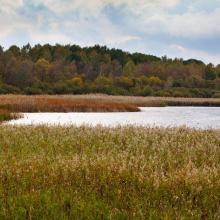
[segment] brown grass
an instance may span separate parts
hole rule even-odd
[[[114,102],[124,103],[128,103],[139,107],[150,107],[171,106],[213,106],[220,107],[220,98],[190,98],[170,97],[155,97],[151,96],[147,97],[135,96],[112,96],[106,95],[95,94],[91,95],[79,95],[69,96],[67,95],[62,97],[67,97],[71,98],[75,100],[79,99],[90,100],[103,100],[108,101],[110,100]]]
[[[5,109],[16,112],[133,112],[140,111],[136,105],[125,103],[126,102],[121,103],[111,100],[96,99],[80,98],[74,98],[74,96],[31,96],[9,95],[0,96],[0,109]]]
[[[185,98],[163,97],[144,97],[122,96],[114,96],[90,94],[91,95],[64,95],[58,96],[54,95],[52,96],[48,95],[40,96],[11,95],[0,95],[0,109],[6,109],[13,112],[132,112],[139,111],[139,107],[146,107],[169,106],[220,106],[220,98]]]

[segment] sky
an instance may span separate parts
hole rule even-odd
[[[11,45],[23,46],[29,43],[33,45],[38,43],[43,44],[77,44],[81,46],[91,46],[96,44],[105,45],[111,48],[119,48],[131,52],[138,52],[155,55],[160,57],[166,55],[171,58],[180,57],[186,59],[193,58],[202,60],[207,63],[211,62],[215,64],[220,64],[220,0],[12,0],[0,0],[0,45],[7,49]]]

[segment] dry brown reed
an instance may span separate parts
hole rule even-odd
[[[126,103],[125,102],[121,103],[116,101],[99,99],[76,98],[72,98],[75,96],[34,96],[6,95],[4,96],[0,96],[0,108],[7,109],[11,111],[18,112],[133,112],[140,111],[138,107],[134,105]]]
[[[214,106],[219,107],[220,105],[220,98],[189,98],[169,97],[154,97],[148,96],[150,97],[132,96],[113,96],[98,94],[92,94],[87,95],[79,95],[69,96],[67,95],[62,97],[67,97],[72,98],[75,100],[79,99],[96,100],[108,101],[110,100],[116,102],[123,103],[127,103],[135,105],[139,107],[146,107],[175,106]]]
[[[68,95],[52,96],[48,95],[38,96],[12,95],[0,95],[0,109],[7,109],[11,111],[18,112],[126,112],[124,111],[132,112],[139,111],[139,107],[169,106],[220,106],[220,99],[214,98],[209,99],[201,98],[185,98],[163,97],[144,97],[122,96],[117,96],[99,95],[94,94],[92,95]]]

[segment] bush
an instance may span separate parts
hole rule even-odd
[[[110,95],[130,95],[129,91],[125,89],[119,87],[109,86],[94,86],[96,87],[92,87],[91,89],[93,93],[102,93]]]
[[[22,91],[18,88],[17,87],[5,84],[0,84],[0,94],[11,94],[9,93],[14,94],[22,93],[20,92]]]
[[[33,87],[28,87],[26,88],[25,88],[24,92],[26,93],[24,94],[31,95],[38,95],[43,94],[43,91],[41,89]]]
[[[62,82],[58,83],[56,83],[53,88],[52,91],[53,89],[53,93],[58,94],[67,94],[71,93],[71,91],[70,87],[66,84]]]
[[[157,96],[166,97],[170,97],[171,95],[170,91],[162,90],[160,90],[153,93],[153,95]]]
[[[131,79],[128,77],[117,77],[116,79],[115,77],[115,82],[114,82],[117,87],[120,87],[124,89],[128,89],[132,87],[133,87],[133,83],[132,79]]]
[[[145,88],[144,86],[144,88],[141,93],[143,94],[140,94],[144,96],[148,96],[152,95],[152,91],[153,92],[151,87],[146,86]]]
[[[216,92],[215,94],[214,92],[213,98],[220,98],[220,92]]]

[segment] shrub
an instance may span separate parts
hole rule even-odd
[[[152,95],[153,90],[152,89],[151,87],[145,86],[141,92],[141,95],[145,96],[149,96]]]
[[[216,92],[215,94],[214,92],[213,98],[220,98],[220,92]]]
[[[17,87],[5,84],[0,84],[0,94],[17,94],[21,93],[21,90],[18,88]]]
[[[25,94],[30,95],[38,95],[43,94],[43,91],[39,88],[32,87],[28,87],[24,89]]]
[[[115,80],[115,82],[114,82],[117,87],[122,87],[120,88],[128,89],[132,87],[133,87],[134,84],[133,83],[132,79],[128,77],[116,77]]]

